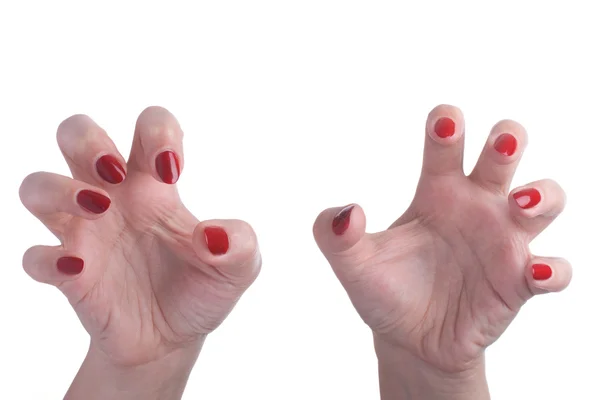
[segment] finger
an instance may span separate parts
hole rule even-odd
[[[554,180],[541,180],[522,187],[517,188],[512,191],[508,198],[510,211],[514,218],[519,224],[530,236],[535,237],[540,233],[564,210],[566,202],[566,195],[562,188]]]
[[[464,146],[464,118],[461,111],[456,107],[448,105],[439,105],[432,110],[427,118],[426,129],[427,134],[425,141],[424,151],[423,172],[434,175],[443,175],[453,173],[462,173],[463,154]]]
[[[23,267],[27,274],[37,281],[56,286],[60,286],[66,282],[78,279],[81,275],[85,266],[83,259],[76,254],[64,251],[61,246],[33,246],[24,253],[23,260]]]
[[[526,269],[526,278],[529,286],[533,294],[541,294],[551,292],[558,292],[564,290],[570,282],[572,277],[572,268],[568,261],[560,258],[534,258],[528,265]]]
[[[107,193],[103,190],[83,182],[56,174],[45,172],[36,172],[26,177],[22,183],[19,190],[20,198],[24,206],[47,226],[54,231],[62,231],[62,227],[57,225],[59,222],[66,223],[65,215],[70,216],[76,216],[90,220],[97,219],[109,209],[111,201]]]
[[[183,168],[183,147],[182,143],[183,133],[178,122],[170,112],[160,107],[147,107],[138,118],[135,129],[135,135],[129,160],[130,167],[152,175],[156,180],[169,184],[176,184]]]
[[[517,122],[510,120],[503,120],[496,124],[492,129],[485,146],[477,163],[470,177],[476,183],[494,192],[507,193],[521,157],[527,144],[527,134],[524,128]]]
[[[212,267],[218,272],[229,280],[249,285],[256,279],[260,270],[262,261],[255,232],[249,224],[240,220],[207,220],[197,224],[193,233],[192,241],[195,252],[202,262]]]
[[[75,179],[102,186],[108,186],[121,183],[126,178],[126,163],[113,142],[102,128],[97,125],[91,118],[85,115],[75,115],[60,123],[57,132],[57,141]]]
[[[348,277],[348,273],[359,273],[360,261],[374,253],[374,247],[373,243],[365,232],[366,226],[366,217],[361,207],[355,204],[351,204],[344,207],[330,208],[320,213],[313,226],[313,234],[319,248],[331,265],[336,275],[341,278]]]

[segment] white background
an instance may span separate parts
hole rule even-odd
[[[488,350],[488,376],[494,399],[598,399],[597,378],[600,359],[599,265],[597,254],[599,234],[600,66],[598,51],[600,28],[591,2],[501,2],[297,1],[191,1],[184,6],[171,2],[4,1],[0,7],[0,165],[2,214],[0,288],[1,327],[0,332],[0,399],[61,399],[87,350],[88,336],[58,289],[31,281],[21,268],[21,253],[34,244],[56,244],[56,240],[20,204],[17,191],[23,177],[37,169],[69,174],[54,139],[58,122],[74,113],[87,113],[109,132],[123,154],[128,154],[135,118],[147,105],[164,105],[178,117],[186,133],[186,168],[178,185],[184,201],[199,218],[243,218],[255,226],[264,256],[263,272],[224,325],[209,337],[188,386],[184,399],[377,399],[377,371],[369,335],[312,239],[313,218],[324,208],[356,202],[365,207],[370,232],[384,229],[410,204],[419,172],[426,114],[437,103],[461,106],[467,120],[466,170],[472,167],[492,125],[503,117],[519,120],[529,131],[530,143],[514,185],[549,177],[561,182],[570,199],[564,215],[532,245],[535,254],[568,257],[576,270],[571,286],[563,293],[536,298],[527,304],[504,336]]]

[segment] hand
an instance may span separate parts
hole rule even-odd
[[[506,120],[495,125],[474,171],[468,177],[463,173],[464,121],[459,109],[449,106],[438,106],[430,114],[427,122],[423,169],[414,200],[405,213],[387,231],[365,235],[365,215],[358,205],[325,210],[317,219],[314,226],[315,238],[361,317],[373,329],[376,347],[381,362],[384,357],[410,357],[416,365],[431,369],[438,376],[471,375],[471,371],[482,368],[483,351],[501,335],[527,300],[536,294],[559,291],[567,286],[571,277],[571,267],[563,259],[532,256],[528,247],[530,241],[548,226],[564,207],[566,195],[554,181],[543,180],[515,189],[507,196],[510,183],[527,142],[526,132],[518,123]]]
[[[188,347],[195,353],[206,335],[218,327],[259,273],[261,260],[254,231],[247,223],[237,220],[215,220],[200,222],[182,204],[175,185],[183,167],[182,131],[175,118],[167,111],[158,107],[150,107],[141,114],[136,125],[132,148],[127,164],[105,132],[88,117],[77,115],[65,120],[58,128],[57,139],[74,179],[45,172],[37,172],[27,177],[19,190],[23,204],[57,236],[62,246],[34,246],[25,253],[23,263],[26,272],[36,280],[57,286],[68,299],[91,337],[92,354],[103,358],[102,365],[111,365],[119,368],[138,367],[166,359]]]

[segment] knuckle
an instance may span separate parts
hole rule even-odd
[[[541,182],[543,183],[549,186],[549,187],[556,188],[560,189],[560,186],[556,180],[548,178],[550,179],[545,179]]]
[[[505,130],[509,131],[517,136],[520,140],[525,141],[527,140],[527,132],[523,125],[516,121],[511,119],[502,119],[493,126],[492,131]]]
[[[32,191],[38,184],[43,175],[43,172],[35,172],[26,176],[23,180],[20,186],[19,191],[19,197],[23,204],[27,206],[32,204]]]
[[[22,259],[22,264],[25,269],[27,268],[30,263],[31,258],[33,253],[35,249],[35,247],[29,247],[24,253]]]
[[[30,276],[35,279],[36,272],[35,267],[37,263],[36,260],[36,255],[38,251],[39,246],[33,246],[26,250],[23,255],[22,260],[22,266],[25,272]]]
[[[88,116],[84,114],[76,114],[66,119],[60,123],[57,132],[57,141],[60,147],[64,148],[70,144],[70,143],[80,143],[81,138],[93,138],[105,135],[105,131],[101,128]],[[75,135],[77,137],[77,141],[73,142],[72,139]]]
[[[165,108],[160,106],[154,105],[146,107],[140,114],[140,118],[144,118],[150,115],[161,115],[170,114],[168,110]]]
[[[60,123],[56,133],[60,135],[73,130],[73,128],[76,128],[91,121],[90,117],[84,114],[76,114],[67,118]]]
[[[462,115],[462,114],[461,110],[457,107],[449,104],[439,104],[432,109],[429,114],[429,117],[440,114],[455,114]]]
[[[179,140],[183,137],[183,133],[177,119],[165,108],[158,106],[150,106],[143,110],[139,116],[136,123],[136,130],[141,137],[142,141],[142,145],[146,144],[152,147],[151,143],[143,143],[147,140],[151,141],[156,138]]]
[[[496,123],[496,126],[516,126],[521,127],[521,124],[514,120],[510,119],[502,119]]]
[[[559,183],[552,179],[546,179],[542,184],[547,187],[550,196],[554,198],[555,206],[561,212],[565,207],[567,199],[567,195],[565,191]]]

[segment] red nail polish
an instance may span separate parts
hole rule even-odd
[[[529,209],[535,206],[540,203],[541,199],[541,195],[539,191],[530,187],[529,189],[525,189],[518,192],[514,193],[513,197],[519,206],[523,209]]]
[[[543,264],[534,264],[532,267],[532,272],[534,281],[535,280],[546,280],[552,277],[552,270],[550,266]]]
[[[77,201],[79,205],[88,211],[95,214],[99,214],[103,213],[108,210],[111,203],[111,200],[107,197],[99,193],[93,191],[87,190],[81,190],[77,195]]]
[[[442,117],[436,121],[434,128],[435,133],[441,138],[446,138],[455,135],[455,122],[451,119],[446,117]]]
[[[513,155],[515,153],[517,146],[517,142],[516,138],[512,135],[507,133],[504,133],[497,138],[494,144],[495,150],[504,155],[509,156]]]
[[[228,251],[229,247],[229,241],[228,236],[224,229],[220,227],[215,227],[209,226],[204,229],[206,243],[209,250],[212,254],[217,255],[223,255]]]
[[[96,167],[97,171],[101,178],[108,182],[108,183],[115,184],[121,183],[125,178],[126,174],[124,169],[119,162],[116,157],[107,154],[99,158],[96,163]]]
[[[64,257],[58,259],[57,264],[57,269],[61,272],[68,275],[76,275],[82,272],[84,266],[84,262],[81,258],[68,256]]]
[[[180,173],[180,168],[178,159],[176,154],[172,151],[164,151],[157,156],[155,162],[156,169],[159,176],[164,183],[170,184],[174,184],[178,181]]]
[[[332,228],[333,232],[337,235],[341,235],[349,228],[350,222],[351,213],[355,205],[349,205],[340,210],[337,215],[333,219],[332,224]]]

